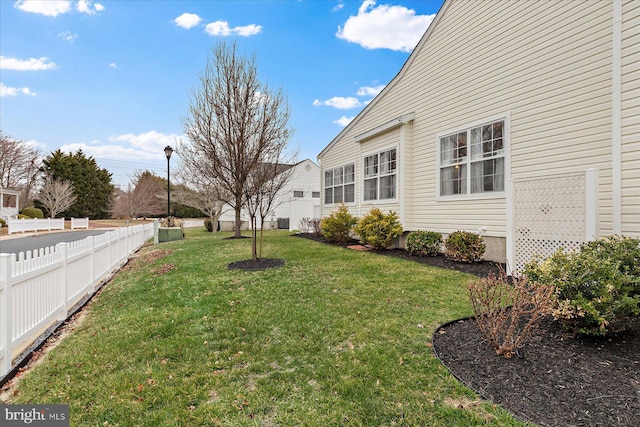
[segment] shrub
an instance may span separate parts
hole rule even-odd
[[[317,236],[321,236],[321,219],[317,218],[304,217],[299,220],[298,229],[300,233],[311,233]]]
[[[311,218],[307,217],[304,217],[299,220],[298,227],[298,231],[301,233],[309,233],[311,229],[311,224],[310,226]]]
[[[383,214],[379,208],[373,208],[363,217],[359,220],[354,230],[360,237],[363,244],[372,246],[375,249],[379,250],[388,248],[393,240],[402,235],[403,231],[402,226],[398,220],[398,216],[395,212],[391,211],[387,214]]]
[[[22,214],[18,214],[17,219],[32,219],[29,216]]]
[[[7,225],[5,220],[2,218],[0,218],[0,228],[5,227]]]
[[[455,231],[448,236],[444,243],[445,250],[444,253],[447,258],[457,261],[473,263],[481,260],[484,254],[486,247],[480,235],[475,233],[460,231]]]
[[[322,231],[322,235],[329,241],[345,245],[349,242],[353,228],[358,221],[356,217],[350,214],[347,206],[343,204],[338,207],[338,209],[327,217],[321,220],[320,226]]]
[[[322,234],[321,223],[321,219],[319,218],[312,218],[310,222],[310,226],[313,234],[316,236],[321,236]]]
[[[586,335],[604,335],[624,330],[631,319],[640,316],[640,240],[622,237],[612,236],[583,244],[578,252],[568,253],[561,249],[545,260],[535,260],[525,265],[524,274],[532,280],[555,285],[556,291],[553,316],[567,328],[575,333]]]
[[[536,329],[540,320],[551,312],[553,305],[553,297],[554,289],[553,285],[531,282],[525,277],[512,277],[510,282],[505,272],[501,271],[500,276],[496,277],[493,273],[489,273],[488,277],[471,280],[468,285],[467,291],[473,307],[477,323],[482,333],[498,355],[509,358],[523,345]]]
[[[208,218],[204,220],[204,225],[208,232],[213,232],[213,227],[211,219]]]
[[[22,214],[30,218],[34,218],[43,219],[44,215],[42,210],[34,207],[27,207],[23,209],[22,210]]]
[[[413,231],[408,234],[405,248],[409,253],[410,255],[423,256],[436,256],[441,253],[442,239],[442,234],[437,232],[429,231]]]

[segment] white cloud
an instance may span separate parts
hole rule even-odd
[[[365,0],[360,7],[357,15],[349,17],[343,26],[339,26],[336,37],[358,44],[367,49],[373,49],[384,48],[399,51],[410,52],[416,45],[436,15],[416,15],[416,11],[403,6],[377,5],[375,0]]]
[[[115,68],[114,69],[118,68],[118,65],[116,63],[112,62],[107,65],[111,68]]]
[[[342,10],[344,7],[344,3],[342,3],[342,0],[340,0],[339,3],[332,8],[332,12],[336,12]]]
[[[93,2],[89,0],[79,0],[76,6],[76,10],[79,12],[91,15],[93,15],[106,9],[102,4],[98,3],[93,4]]]
[[[381,92],[384,88],[387,85],[377,85],[379,86],[371,87],[362,87],[358,89],[357,94],[359,96],[375,96]]]
[[[361,105],[360,101],[354,97],[334,97],[323,101],[315,99],[313,103],[314,106],[327,106],[339,109],[350,109],[360,107]]]
[[[342,116],[342,117],[332,122],[335,124],[338,124],[344,127],[348,125],[355,117],[356,116],[350,117]]]
[[[231,28],[227,21],[215,21],[217,22],[210,23],[206,25],[205,30],[209,35],[214,36],[229,36],[231,35],[248,36],[254,35],[260,33],[262,29],[262,26],[253,24]]]
[[[67,41],[73,42],[77,37],[77,34],[74,34],[69,31],[65,31],[58,33],[58,36],[62,38]]]
[[[19,88],[9,87],[1,83],[0,84],[0,97],[11,96],[15,96],[19,94],[20,93],[26,95],[36,96],[37,95],[28,88],[29,87]]]
[[[201,19],[198,15],[189,13],[184,13],[174,20],[176,25],[183,28],[188,29],[192,28],[196,26],[200,23]]]
[[[180,136],[175,134],[164,134],[154,130],[147,132],[136,135],[132,133],[109,137],[109,141],[114,142],[125,143],[138,150],[142,153],[144,153],[143,158],[164,158],[164,154],[163,149],[168,145],[175,145],[175,141],[181,138]]]
[[[26,12],[41,14],[47,16],[56,17],[57,15],[66,13],[71,10],[71,1],[67,0],[62,0],[58,1],[54,0],[19,0],[14,3],[14,7]]]
[[[38,59],[34,58],[31,58],[27,60],[23,60],[9,57],[0,56],[0,69],[5,69],[21,71],[44,70],[53,69],[57,68],[57,65],[49,60],[48,58],[44,57]]]
[[[73,143],[65,145],[59,148],[66,153],[72,153],[82,150],[87,156],[91,156],[97,159],[110,160],[138,161],[155,160],[166,160],[163,148],[170,144],[175,150],[176,141],[183,136],[175,134],[164,134],[153,130],[148,132],[137,134],[129,133],[121,135],[108,137],[108,143],[104,143],[95,139],[88,143]]]
[[[72,1],[68,0],[19,0],[14,3],[14,7],[25,12],[41,14],[47,16],[53,17],[73,11]],[[106,9],[101,3],[94,3],[90,0],[80,0],[75,4],[75,9],[79,12],[93,15]]]

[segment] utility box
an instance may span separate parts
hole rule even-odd
[[[158,240],[160,243],[165,242],[179,240],[183,240],[184,236],[183,228],[179,227],[168,227],[170,228],[163,227],[159,227],[158,230]]]
[[[277,218],[277,221],[278,229],[289,229],[289,218]]]

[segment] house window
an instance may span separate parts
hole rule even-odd
[[[320,192],[318,191],[313,191],[312,194],[312,198],[320,198]]]
[[[343,203],[351,203],[355,201],[355,171],[354,164],[351,164],[325,171],[325,204]]]
[[[365,201],[372,200],[395,199],[396,195],[396,148],[364,157],[364,190],[363,197]]]
[[[504,120],[500,120],[454,133],[439,138],[440,162],[440,196],[463,195],[497,192],[504,192],[504,140],[503,136]]]
[[[304,197],[304,191],[298,191],[294,190],[293,195],[296,198],[300,198]]]

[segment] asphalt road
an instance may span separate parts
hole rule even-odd
[[[38,250],[42,248],[53,246],[61,242],[67,242],[81,240],[89,236],[94,236],[106,233],[112,230],[106,230],[94,230],[74,231],[45,233],[40,235],[0,240],[0,253],[15,253]]]

